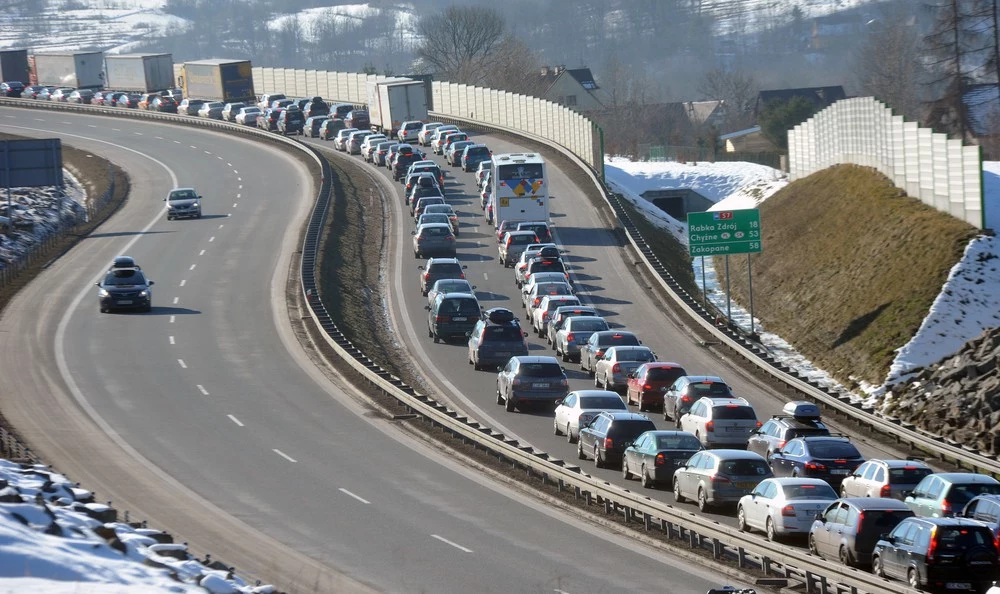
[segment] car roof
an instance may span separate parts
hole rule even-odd
[[[822,441],[827,441],[850,442],[849,438],[844,436],[830,435],[826,436],[818,435],[811,435],[807,436],[799,436],[792,439],[810,443]]]
[[[882,509],[893,510],[905,510],[909,511],[910,509],[903,501],[891,498],[871,497],[853,497],[849,498],[841,498],[837,501],[842,501],[863,510],[878,510]]]
[[[712,406],[726,406],[731,405],[746,406],[750,406],[747,400],[740,397],[713,397],[705,396],[699,400],[707,400],[711,402]]]
[[[475,295],[471,293],[465,292],[448,292],[446,293],[440,293],[439,295],[442,300],[455,299],[476,299]]]
[[[649,351],[653,350],[650,347],[642,345],[619,345],[610,347],[617,352],[630,351]]]
[[[577,394],[579,396],[605,396],[614,395],[620,399],[622,397],[617,393],[609,390],[593,389],[584,389],[580,390],[573,390],[571,393]]]
[[[703,450],[703,452],[716,456],[723,459],[749,459],[758,460],[766,462],[762,456],[753,452],[746,450],[730,449],[718,448],[716,449],[711,449]]]
[[[910,466],[917,466],[923,468],[930,468],[928,464],[922,460],[887,459],[876,459],[867,460],[870,462],[880,463],[884,464],[889,468],[900,468]]]
[[[641,421],[639,420],[651,421],[648,416],[640,413],[628,411],[610,411],[604,410],[600,414],[611,417],[613,421],[632,420]]]
[[[526,356],[518,356],[512,357],[522,363],[554,363],[558,364],[557,359],[553,356],[533,356],[530,355]]]
[[[195,192],[194,188],[190,187],[178,187],[171,189],[170,192],[183,191],[190,191]]]
[[[594,332],[596,336],[602,337],[620,334],[633,336],[635,335],[633,332],[625,330],[610,330]]]
[[[643,365],[648,369],[653,368],[683,368],[683,365],[673,362],[668,362],[658,361],[656,362],[648,362]]]
[[[534,231],[526,230],[518,230],[514,230],[506,231],[504,235],[518,236],[516,235],[528,236],[528,235],[532,236],[536,235]]]
[[[723,379],[717,376],[699,375],[687,375],[682,377],[686,379],[690,382],[693,383],[707,382],[705,381],[711,382],[726,383]]]
[[[968,518],[960,517],[934,517],[915,516],[905,519],[912,522],[919,522],[939,526],[981,527],[986,529],[990,528],[982,522]]]
[[[999,482],[992,477],[975,473],[955,472],[947,472],[943,473],[936,473],[927,476],[937,476],[944,480],[953,483],[965,483],[963,484],[976,483],[995,484]]]
[[[432,257],[427,260],[427,264],[433,264],[450,263],[459,264],[459,260],[457,258],[449,257]]]
[[[425,223],[418,226],[418,231],[422,228],[444,228],[451,229],[450,223]],[[434,212],[429,214],[435,214]]]

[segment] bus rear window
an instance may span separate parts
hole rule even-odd
[[[516,164],[502,165],[497,167],[497,178],[501,180],[541,179],[544,178],[542,165],[537,163],[533,164],[521,163]]]

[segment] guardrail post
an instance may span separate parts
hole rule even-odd
[[[611,514],[612,507],[611,502],[609,499],[605,498],[603,500],[604,509],[606,514]]]
[[[723,544],[719,539],[713,538],[712,540],[713,556],[715,559],[719,559],[723,556],[725,548]]]
[[[651,531],[652,527],[652,517],[649,513],[643,512],[644,527],[646,531]]]
[[[697,534],[692,530],[688,530],[688,539],[690,548],[694,549],[699,547],[699,539]]]

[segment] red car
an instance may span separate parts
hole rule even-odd
[[[626,402],[629,406],[634,403],[639,407],[639,411],[656,410],[663,410],[664,393],[678,378],[687,374],[684,368],[677,363],[667,362],[650,362],[642,365],[628,378],[626,386]]]

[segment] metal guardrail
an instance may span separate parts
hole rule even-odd
[[[766,541],[711,520],[588,475],[579,468],[552,457],[465,416],[416,391],[400,379],[380,367],[350,342],[333,321],[319,297],[316,271],[319,242],[329,209],[332,169],[316,150],[296,141],[238,125],[156,113],[157,120],[239,131],[272,140],[281,139],[318,160],[323,173],[320,191],[308,222],[302,248],[300,287],[312,316],[324,331],[324,338],[334,351],[373,386],[452,435],[485,450],[557,486],[558,490],[573,489],[577,497],[601,504],[607,514],[621,514],[626,522],[642,523],[646,530],[660,530],[668,536],[683,540],[695,549],[710,549],[716,559],[733,559],[743,568],[754,568],[772,576],[778,576],[804,583],[808,592],[905,593],[913,592],[900,582],[891,582],[867,573],[815,557],[799,549]],[[141,112],[86,106],[66,106],[69,110],[141,118]],[[23,105],[23,100],[0,100],[0,105]]]

